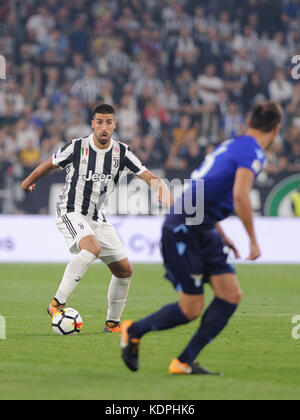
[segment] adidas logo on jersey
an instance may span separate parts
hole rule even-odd
[[[113,180],[113,175],[109,174],[93,174],[91,170],[90,170],[87,177],[86,175],[83,176],[83,180],[87,182],[90,181],[95,182],[104,181],[108,182]]]

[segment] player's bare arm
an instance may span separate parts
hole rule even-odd
[[[173,198],[165,182],[159,177],[158,177],[148,170],[147,170],[138,177],[143,180],[156,192],[157,192],[158,201],[166,208],[171,208],[174,204]]]
[[[21,184],[22,189],[27,193],[30,193],[34,191],[36,187],[36,182],[51,172],[52,170],[57,169],[57,166],[53,165],[52,161],[52,157],[49,158],[49,159],[41,163]]]
[[[234,205],[236,213],[242,222],[247,232],[250,239],[250,254],[248,259],[252,261],[256,260],[261,256],[261,252],[257,240],[254,226],[253,213],[250,197],[250,193],[254,183],[254,175],[252,171],[248,169],[244,168],[239,168],[237,171],[235,180],[233,193],[234,199]]]
[[[234,254],[236,259],[240,259],[241,257],[239,252],[237,248],[231,238],[228,237],[221,226],[220,223],[217,223],[216,226],[218,231],[222,237],[224,241],[229,248],[233,250]]]

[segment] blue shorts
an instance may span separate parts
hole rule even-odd
[[[219,232],[215,229],[200,232],[196,232],[182,224],[176,228],[170,227],[165,223],[163,227],[162,241],[161,245],[166,271],[166,278],[171,281],[177,291],[193,295],[202,295],[204,292],[204,284],[210,281],[211,275],[219,275],[229,273],[235,273],[235,269],[233,265],[228,262],[230,252]]]

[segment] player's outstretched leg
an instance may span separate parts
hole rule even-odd
[[[122,322],[121,326],[122,334],[121,339],[122,357],[125,363],[130,369],[134,371],[138,370],[139,365],[138,362],[138,349],[141,337],[145,334],[151,331],[160,331],[170,329],[180,325],[188,324],[191,320],[186,317],[182,311],[178,303],[174,303],[164,307],[159,311],[137,322],[127,321]]]
[[[133,321],[127,320],[121,323],[121,346],[122,356],[123,360],[128,368],[134,372],[138,371],[139,365],[139,346],[140,340],[136,338],[132,338],[127,330],[133,325]]]
[[[79,246],[81,250],[71,262],[67,266],[61,283],[54,298],[51,302],[48,308],[48,314],[52,317],[64,307],[68,298],[75,289],[79,283],[81,279],[86,272],[89,266],[97,259],[97,255],[99,255],[101,248],[92,237],[86,237],[80,241]],[[85,249],[85,247],[89,249]]]
[[[241,300],[242,294],[235,275],[233,274],[223,274],[225,275],[213,276],[211,279],[211,283],[216,295],[210,306],[207,309],[203,316],[200,328],[198,330],[188,345],[177,360],[179,363],[172,362],[170,366],[170,373],[178,374],[177,367],[181,365],[186,366],[186,365],[191,366],[194,364],[196,359],[203,349],[219,335],[226,327],[230,319],[236,311]]]

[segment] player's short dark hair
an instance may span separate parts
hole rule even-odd
[[[263,132],[268,133],[274,130],[277,125],[281,123],[284,115],[283,110],[281,106],[278,102],[274,101],[269,101],[256,105],[251,114],[249,124],[250,128],[256,129]]]
[[[99,104],[95,106],[92,112],[94,119],[95,114],[99,113],[100,114],[105,114],[103,115],[111,114],[115,115],[115,110],[111,105],[105,104]]]

